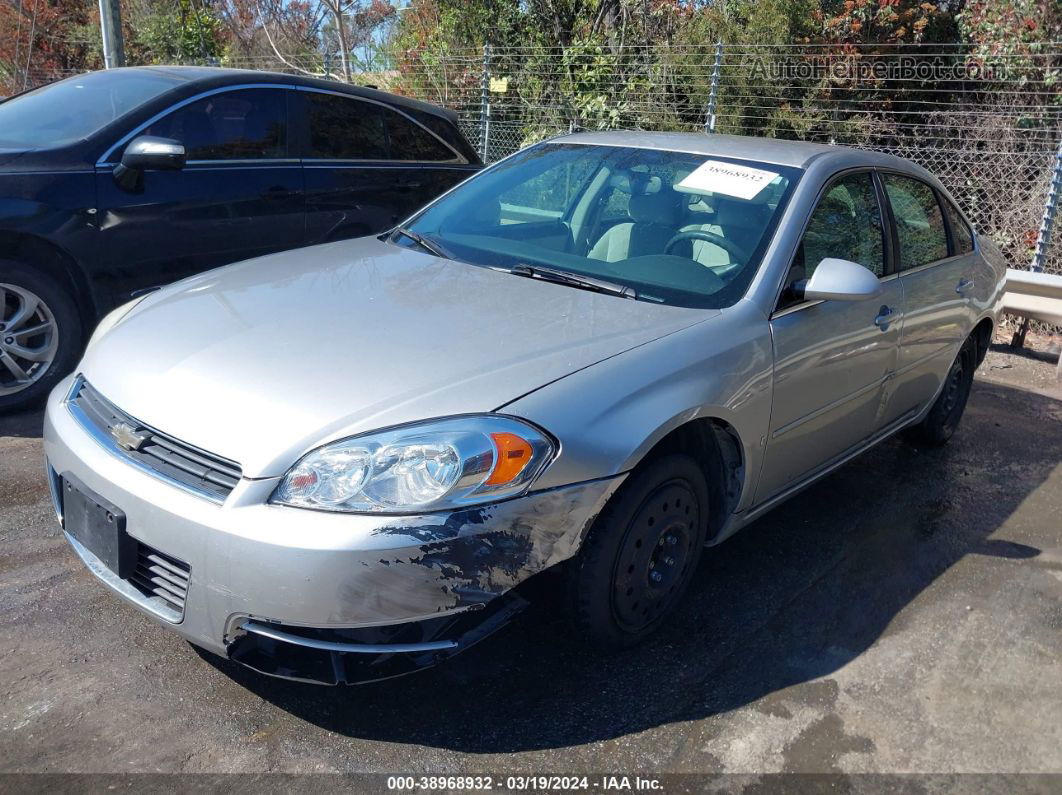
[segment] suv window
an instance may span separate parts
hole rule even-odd
[[[890,174],[884,174],[885,190],[891,206],[896,225],[900,251],[900,269],[905,270],[936,261],[948,256],[947,238],[942,213],[934,191],[930,186],[916,179]]]
[[[952,234],[953,255],[967,254],[973,251],[973,239],[971,230],[956,207],[949,200],[941,198]]]
[[[831,185],[813,212],[798,249],[789,282],[810,278],[819,263],[827,257],[846,259],[862,265],[879,277],[884,274],[884,241],[880,210],[877,200],[871,174],[867,172],[842,177]]]
[[[441,143],[431,134],[423,128],[395,111],[388,111],[388,130],[392,160],[437,162],[442,161],[451,161],[455,159],[454,153]]]
[[[185,145],[187,160],[271,159],[287,157],[286,91],[273,89],[242,89],[210,95],[178,109],[151,125],[143,134],[174,138]]]
[[[388,150],[386,124],[383,107],[372,103],[365,103],[330,94],[310,93],[308,97],[310,136],[309,156],[318,158],[388,160]]]
[[[401,114],[382,105],[337,95],[313,92],[307,95],[310,133],[309,156],[317,158],[363,160],[392,160],[429,162],[450,161],[455,158],[454,153],[427,131]]]

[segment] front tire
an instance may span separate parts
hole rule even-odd
[[[18,410],[42,401],[55,384],[74,367],[81,349],[83,337],[80,317],[72,297],[57,284],[55,279],[19,262],[0,260],[0,414]]]
[[[912,430],[916,440],[933,447],[943,446],[953,436],[959,424],[972,389],[973,378],[977,363],[978,354],[975,340],[971,337],[966,340],[948,371],[942,391],[923,421]]]
[[[686,455],[678,454],[664,456],[634,471],[610,500],[594,523],[578,556],[568,568],[568,607],[578,631],[601,650],[612,651],[626,648],[641,642],[658,629],[674,611],[694,575],[705,542],[710,496],[704,472],[694,459]]]

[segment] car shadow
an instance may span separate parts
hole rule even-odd
[[[32,409],[6,415],[0,414],[0,437],[25,438],[41,438],[43,430],[43,409]]]
[[[434,670],[399,679],[351,688],[328,688],[269,679],[217,657],[210,662],[247,689],[305,721],[346,736],[444,748],[462,752],[505,753],[570,746],[615,738],[678,721],[695,720],[748,705],[771,693],[837,671],[905,622],[897,616],[944,572],[968,555],[986,555],[1022,561],[1038,556],[1037,548],[992,535],[1057,465],[1062,442],[1062,422],[1043,422],[1044,416],[1058,416],[1061,404],[1039,395],[994,384],[978,383],[959,433],[945,449],[927,450],[895,438],[859,458],[704,555],[696,582],[677,617],[645,645],[610,657],[589,653],[564,622],[559,579],[546,575],[533,582],[533,606],[505,630]]]

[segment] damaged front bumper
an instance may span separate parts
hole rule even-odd
[[[505,623],[522,604],[510,590],[530,577],[575,555],[590,523],[622,480],[622,476],[535,493],[489,506],[415,516],[381,516],[327,513],[267,504],[278,479],[242,480],[221,505],[184,491],[134,466],[99,443],[76,422],[63,401],[68,383],[52,392],[45,419],[45,452],[57,513],[62,522],[64,476],[119,509],[144,565],[179,583],[179,605],[155,598],[132,576],[123,580],[71,536],[67,539],[93,573],[127,601],[194,644],[271,675],[329,683],[366,681],[400,675],[454,655]]]

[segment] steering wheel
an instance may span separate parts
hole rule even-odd
[[[668,241],[664,248],[664,253],[669,253],[672,247],[681,241],[699,239],[713,244],[723,249],[740,261],[744,262],[748,261],[748,254],[742,248],[732,241],[717,234],[701,230],[692,230],[678,233]]]

